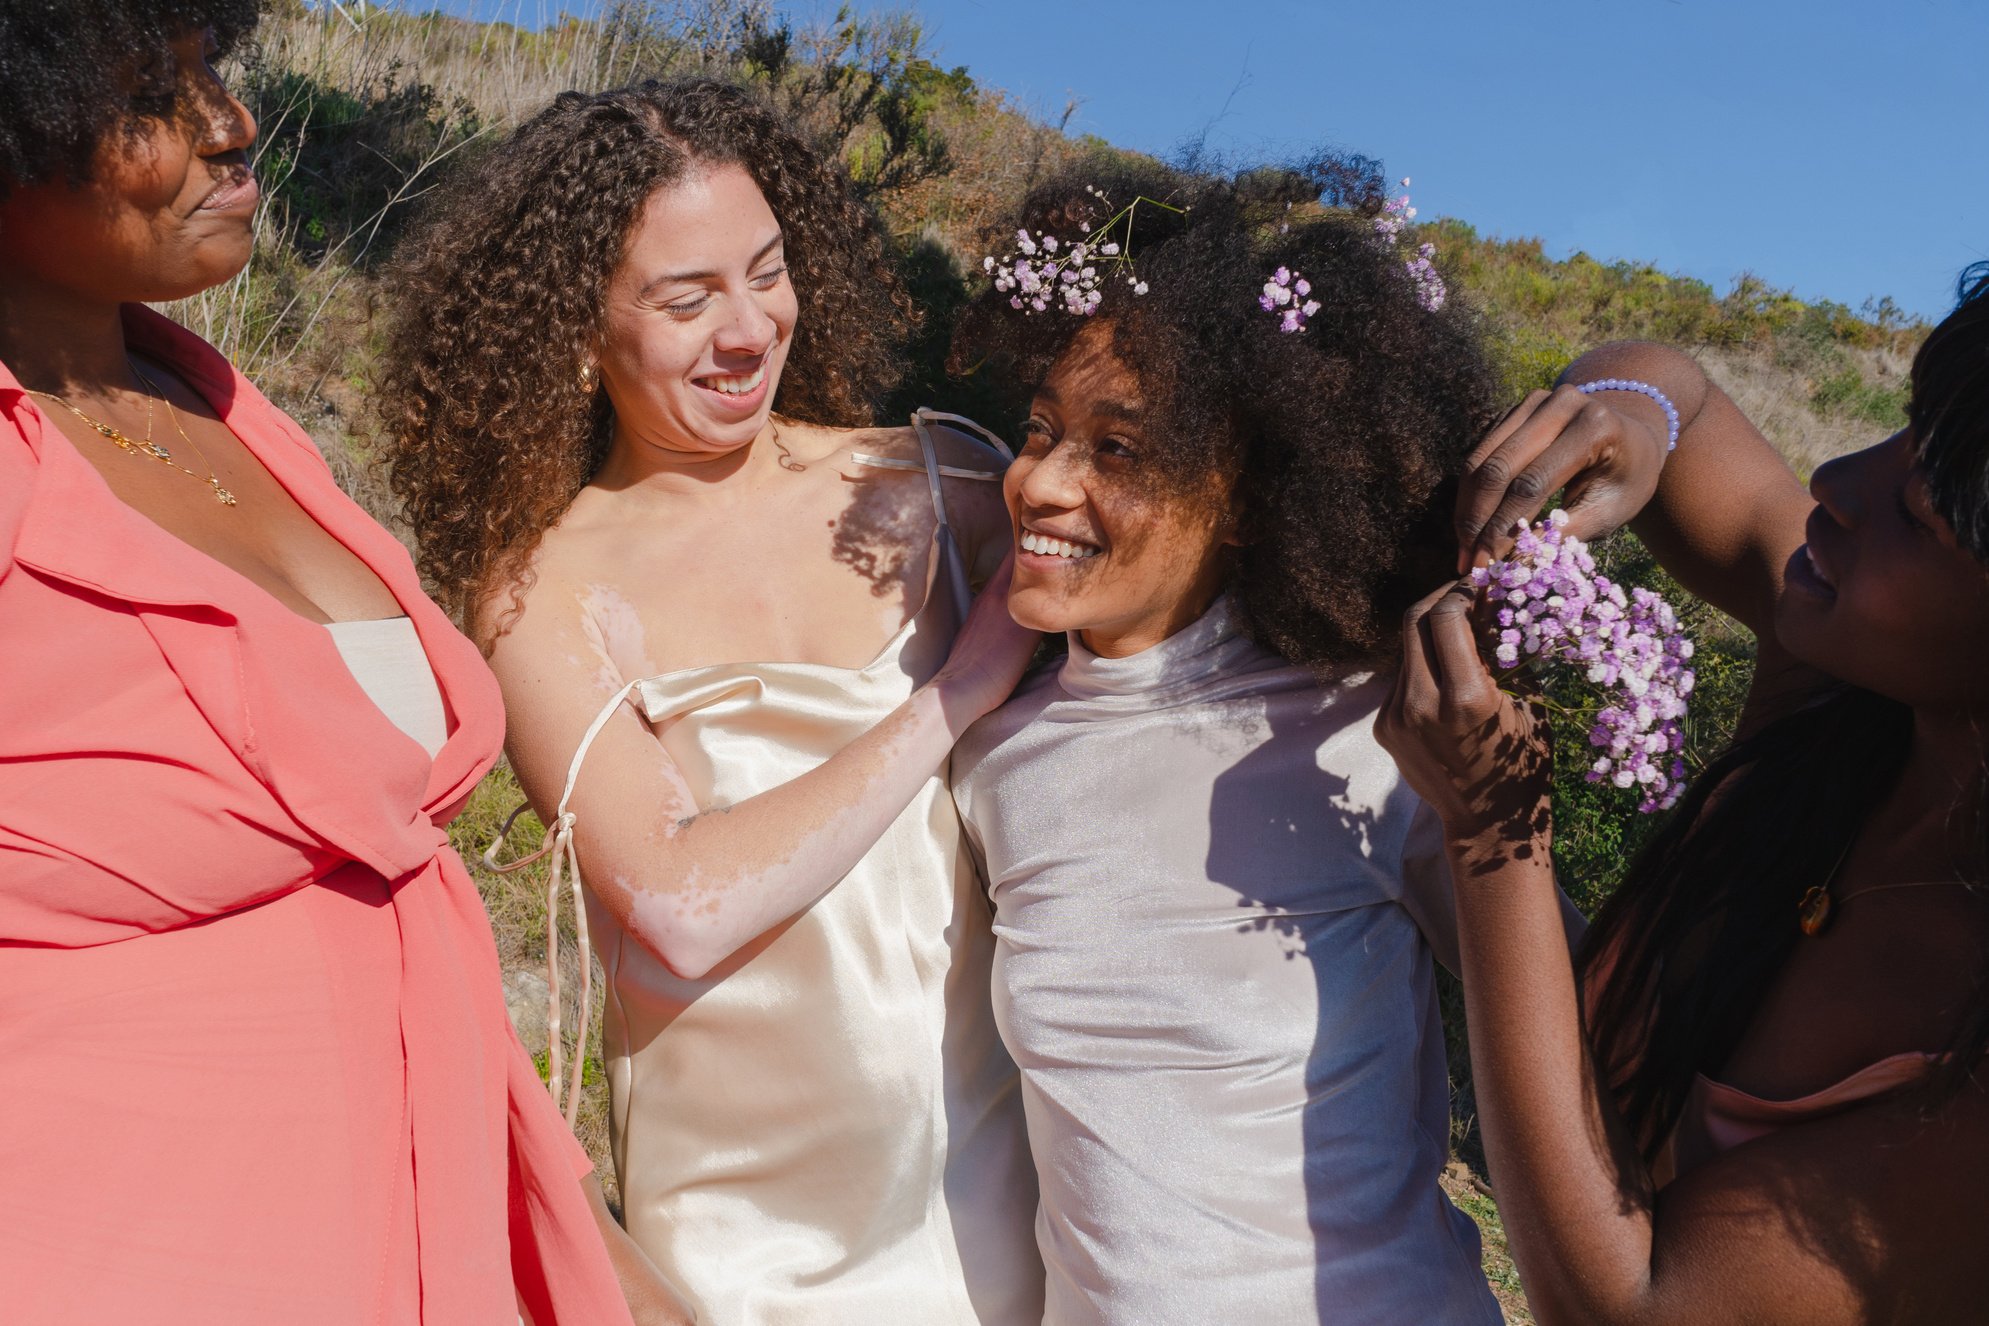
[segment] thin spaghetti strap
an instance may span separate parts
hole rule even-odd
[[[558,917],[562,882],[570,876],[578,942],[581,980],[575,1050],[563,1110],[568,1126],[576,1123],[585,1058],[585,1049],[591,1006],[592,950],[574,834],[577,816],[567,808],[584,758],[600,731],[639,684],[640,678],[623,686],[597,715],[586,730],[571,761],[554,819],[537,851],[503,864],[498,859],[512,825],[529,806],[523,803],[511,811],[481,859],[484,867],[496,874],[509,874],[550,856],[547,890],[546,970],[548,989],[548,1086],[556,1105],[560,1105],[563,1051],[558,950]]]
[[[945,477],[988,482],[999,482],[1007,465],[1013,460],[1013,452],[999,436],[967,417],[921,407],[912,415],[912,425],[924,444],[929,436],[928,425],[937,422],[944,423],[965,439],[986,448],[1000,458],[1000,464],[992,468],[976,468],[933,463],[932,453],[928,450],[924,462],[857,451],[850,452],[849,460],[856,465],[873,468],[915,471],[924,468]]]
[[[946,513],[940,476],[940,469],[927,424],[927,411],[920,409],[913,413],[911,421],[919,441],[925,465],[937,527],[935,531],[935,548],[945,564],[944,568],[955,607],[963,619],[972,601],[972,593],[965,563]]]
[[[1014,459],[1012,450],[999,436],[972,419],[956,414],[920,407],[915,413],[915,419],[942,422],[954,426],[956,430],[973,435],[976,440],[983,442],[999,454],[1006,463]]]
[[[911,421],[919,442],[929,485],[932,504],[938,525],[942,530],[948,527],[937,457],[925,419],[924,410],[913,412]]]

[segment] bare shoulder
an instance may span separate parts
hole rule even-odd
[[[969,421],[930,417],[925,431],[941,474],[941,482],[949,520],[959,533],[975,567],[977,581],[993,570],[993,563],[983,566],[982,550],[994,549],[993,562],[999,562],[999,551],[1005,551],[1009,521],[1000,484],[1010,459]],[[916,426],[870,429],[854,434],[851,450],[894,461],[911,472],[924,470],[924,454]]]
[[[1736,1148],[1663,1190],[1659,1196],[1660,1243],[1653,1262],[1681,1259],[1716,1284],[1754,1287],[1766,1320],[1940,1322],[1973,1319],[1989,1289],[1989,1264],[1980,1259],[1979,1195],[1989,1183],[1989,1081],[1979,1080],[1941,1102],[1906,1093],[1781,1131]],[[1791,1294],[1813,1300],[1800,1315],[1789,1315]],[[1735,1303],[1733,1319],[1751,1319],[1748,1305]]]
[[[999,479],[1010,459],[990,439],[999,436],[990,430],[985,436],[974,422],[928,414],[926,430],[938,464],[949,469],[965,471],[976,477]],[[853,453],[924,463],[918,428],[910,423],[861,429],[835,430],[841,445],[836,453],[843,460]]]
[[[529,660],[543,657],[554,640],[577,634],[586,617],[577,590],[582,581],[578,574],[582,558],[574,543],[586,543],[585,537],[554,529],[547,532],[519,575],[485,593],[474,609],[475,639],[487,655],[502,684],[509,684],[510,674]]]

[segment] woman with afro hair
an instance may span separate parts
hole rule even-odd
[[[1441,1194],[1449,1100],[1432,960],[1455,964],[1449,883],[1434,825],[1371,735],[1401,609],[1454,552],[1440,493],[1491,416],[1492,380],[1468,309],[1435,301],[1394,248],[1372,164],[1355,159],[1225,179],[1140,168],[1084,172],[1038,188],[1017,217],[1025,278],[1006,259],[956,335],[955,358],[1034,388],[1024,445],[1004,482],[1015,556],[1009,608],[1022,625],[1068,635],[1068,656],[1032,675],[955,750],[952,785],[996,908],[996,1019],[1018,1066],[1041,1196],[1037,1235],[1048,1273],[1046,1323],[1497,1322],[1473,1224]],[[1087,245],[1073,281],[1048,273],[1057,297],[1042,299],[1042,257]]]
[[[488,667],[429,599],[400,543],[343,495],[309,438],[209,345],[144,305],[188,297],[235,277],[249,257],[257,187],[249,162],[257,125],[214,68],[258,18],[248,0],[12,0],[0,5],[0,1071],[0,1315],[19,1326],[419,1323],[627,1323],[630,1317],[581,1181],[590,1169],[509,1026],[489,922],[443,828],[498,756],[504,715]]]
[[[924,410],[909,427],[870,428],[872,401],[895,381],[909,305],[849,181],[748,92],[694,79],[560,97],[468,172],[418,243],[403,273],[383,395],[390,460],[429,571],[487,649],[508,701],[512,766],[550,830],[556,888],[569,865],[584,871],[583,1005],[589,932],[601,940],[613,1147],[630,1236],[707,1320],[723,1323],[1036,1323],[1042,1271],[1028,1232],[1035,1199],[1011,1065],[994,1030],[988,996],[989,914],[943,780],[954,738],[1013,688],[1037,641],[1003,609],[999,454]],[[970,615],[971,586],[993,575],[995,588]]]

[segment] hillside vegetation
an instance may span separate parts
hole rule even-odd
[[[379,342],[372,317],[393,295],[378,274],[429,188],[561,90],[606,88],[639,77],[701,72],[752,83],[786,110],[821,150],[838,156],[890,225],[901,267],[926,316],[911,377],[891,411],[927,401],[1005,423],[1005,406],[982,382],[949,382],[941,369],[949,324],[1002,217],[1043,172],[1117,148],[1044,121],[962,69],[933,62],[916,18],[858,19],[846,11],[818,30],[796,30],[764,0],[613,3],[597,22],[566,21],[543,31],[351,4],[310,8],[285,0],[236,63],[234,85],[263,125],[257,161],[268,196],[252,265],[230,284],[168,310],[214,342],[314,434],[350,492],[391,526],[397,519],[368,449],[367,388]],[[1450,279],[1483,309],[1512,396],[1547,383],[1578,350],[1607,338],[1642,336],[1687,345],[1801,472],[1902,424],[1907,364],[1925,329],[1885,301],[1861,311],[1800,298],[1742,275],[1727,292],[1634,263],[1548,258],[1537,240],[1480,236],[1465,219],[1442,219],[1421,227]],[[1559,859],[1571,893],[1589,910],[1606,896],[1644,825],[1582,780],[1581,737],[1572,726],[1560,743]],[[480,876],[507,968],[507,989],[528,1044],[543,1045],[544,875]],[[1749,676],[1752,643],[1707,609],[1692,607],[1703,684],[1691,735],[1696,756],[1723,741]],[[1453,1191],[1488,1230],[1495,1281],[1516,1320],[1526,1319],[1487,1189],[1461,1167]],[[453,833],[473,861],[518,793],[502,769],[486,782]],[[1483,1171],[1470,1134],[1469,1068],[1458,1036],[1453,1057],[1460,1155]],[[582,1140],[605,1159],[605,1109],[598,1065],[592,1064]],[[1618,538],[1603,555],[1632,578],[1660,579],[1634,540]],[[530,818],[516,836],[529,849],[540,832]],[[572,954],[571,905],[560,925]]]

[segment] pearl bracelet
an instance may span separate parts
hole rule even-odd
[[[1679,413],[1670,399],[1655,386],[1641,381],[1612,378],[1606,378],[1578,385],[1576,389],[1585,394],[1592,394],[1599,391],[1628,391],[1643,394],[1657,403],[1665,413],[1668,423],[1668,437],[1667,454],[1677,448],[1680,431]]]

